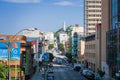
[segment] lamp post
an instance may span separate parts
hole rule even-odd
[[[21,30],[15,34],[15,35],[10,37],[7,41],[8,43],[6,45],[8,49],[8,80],[11,80],[10,73],[10,56],[11,50],[10,43],[12,39],[16,37],[19,33],[25,30],[30,30],[28,29],[23,29]]]

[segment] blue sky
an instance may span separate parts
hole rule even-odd
[[[66,22],[66,26],[78,24],[81,26],[83,26],[83,0],[0,0],[0,34],[13,34],[17,32],[22,29],[30,28],[34,27],[39,29],[40,31],[45,32],[54,32],[58,30],[58,29],[62,27],[64,21]]]

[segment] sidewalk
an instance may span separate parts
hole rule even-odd
[[[41,73],[38,68],[35,73],[31,79],[29,80],[43,80],[41,74]]]

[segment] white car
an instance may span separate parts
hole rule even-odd
[[[93,71],[87,69],[83,69],[81,73],[83,76],[91,80],[94,80],[95,79],[95,75]]]

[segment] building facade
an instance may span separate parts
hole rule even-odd
[[[54,44],[54,39],[55,41],[54,37],[54,33],[52,32],[45,32],[44,35],[45,39],[48,43],[49,44]]]
[[[96,62],[96,57],[95,59],[96,55],[96,46],[95,48],[96,44],[95,34],[91,34],[91,35],[85,37],[85,52],[84,50],[85,58],[85,66],[88,68],[93,69],[91,70],[95,71],[95,68],[96,64],[95,66]]]
[[[95,26],[97,23],[101,23],[101,3],[102,5],[101,0],[84,0],[84,25],[85,31],[84,31],[86,36],[87,35],[88,35],[95,32],[96,28],[95,30]]]
[[[10,67],[10,78],[14,80],[15,79],[25,80],[26,77],[28,79],[30,75],[31,77],[34,72],[34,68],[33,57],[34,59],[33,49],[30,47],[32,46],[31,43],[26,41],[26,37],[21,35],[2,35],[1,33],[0,38],[0,42],[4,44],[11,42],[9,43],[11,44],[7,44],[13,47],[10,47],[11,54],[10,55],[10,65],[9,63]],[[8,66],[8,59],[6,60],[2,59],[7,63],[4,65]],[[1,55],[6,52],[0,52],[0,57],[3,56],[4,56],[6,55]],[[18,47],[20,50],[19,52],[17,49]],[[12,59],[12,57],[16,58],[17,59]],[[1,47],[0,50],[1,51],[3,51]],[[7,40],[11,39],[10,40],[10,41]],[[17,44],[20,43],[20,45]],[[9,47],[5,48],[8,49],[8,48]],[[6,56],[7,58],[8,56],[8,55]],[[25,52],[25,56],[24,54]],[[13,53],[13,57],[12,55]],[[14,50],[16,51],[13,51]]]
[[[42,47],[40,47],[38,46],[42,44],[39,44],[42,42],[42,38],[43,38],[42,34],[44,33],[40,32],[40,30],[36,28],[30,28],[27,30],[22,31],[22,35],[26,36],[28,42],[29,40],[31,42],[36,40],[37,41],[36,44],[37,48],[36,46],[36,52],[34,56],[34,57],[38,63],[39,59],[40,61],[40,56],[42,53]],[[37,67],[37,64],[36,65]]]
[[[80,64],[84,64],[84,56],[85,52],[84,54],[85,48],[85,42],[84,38],[79,40],[78,51],[78,55],[79,61],[82,63]]]
[[[72,43],[71,44],[72,46],[71,51],[72,49],[72,54],[74,57],[78,57],[79,49],[79,41],[82,37],[83,39],[84,33],[84,28],[80,26],[77,24],[73,27],[72,28],[71,35],[72,39],[71,37],[72,41],[71,39]]]
[[[104,61],[105,59],[108,67],[107,77],[108,76],[112,78],[116,78],[116,73],[118,73],[120,69],[120,63],[119,56],[120,58],[119,54],[120,56],[119,52],[120,54],[119,48],[120,50],[119,43],[119,39],[120,39],[119,35],[120,27],[119,29],[120,23],[119,24],[120,20],[120,1],[118,0],[107,0],[105,1],[103,0],[102,4],[104,4],[102,5],[106,7],[103,9],[105,14],[105,12],[108,14],[104,15],[103,13],[103,17],[107,16],[108,18],[102,20],[103,24],[104,23],[102,27],[103,27],[104,30],[102,31],[107,30],[105,31],[106,33],[106,49],[104,49],[101,51],[105,50],[106,52],[106,57],[103,58]],[[107,23],[104,22],[106,19]],[[102,69],[106,70],[106,68],[104,68]]]

